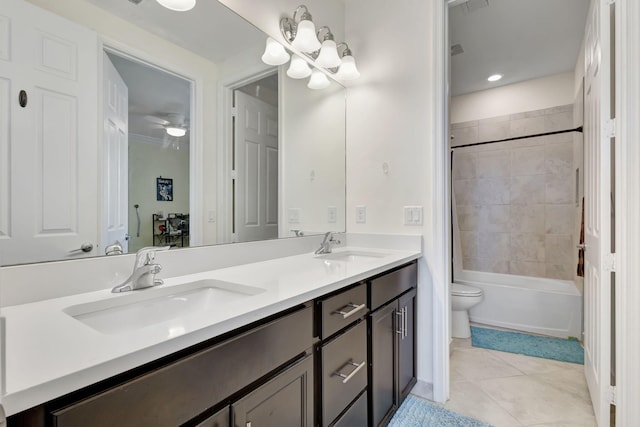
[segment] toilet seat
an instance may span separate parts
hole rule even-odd
[[[472,286],[456,283],[452,283],[451,288],[451,295],[455,296],[468,297],[474,297],[483,295],[482,289],[477,288]]]

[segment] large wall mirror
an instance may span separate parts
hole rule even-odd
[[[152,0],[133,1],[111,0],[3,0],[0,10],[0,64],[0,108],[0,266],[87,257],[130,252],[152,245],[176,248],[289,237],[345,230],[345,89],[334,80],[326,90],[309,90],[305,81],[288,78],[284,67],[270,67],[260,61],[267,35],[217,1],[202,0],[189,12],[172,12]]]

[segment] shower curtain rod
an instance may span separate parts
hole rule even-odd
[[[498,140],[489,141],[473,143],[455,146],[456,147],[450,147],[450,150],[455,150],[453,149],[482,145],[495,143],[512,141],[517,140],[538,137],[547,136],[566,133],[575,132],[583,133],[583,126],[576,127],[578,128],[550,132],[531,135],[528,135]]]

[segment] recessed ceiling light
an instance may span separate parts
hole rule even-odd
[[[495,82],[501,79],[502,79],[503,75],[499,74],[495,74],[490,76],[489,76],[487,80],[490,82]]]

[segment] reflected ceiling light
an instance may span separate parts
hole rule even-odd
[[[156,0],[159,4],[171,10],[176,11],[187,11],[192,9],[196,4],[196,0]]]
[[[316,34],[316,29],[310,13],[305,5],[300,5],[295,10],[292,18],[285,17],[281,19],[280,24],[281,31],[286,40],[290,42],[293,47],[303,52],[310,53],[317,51],[321,48],[321,44]],[[298,14],[302,9],[303,11],[298,20]]]
[[[278,66],[284,64],[290,60],[290,56],[282,45],[272,38],[268,37],[266,43],[265,51],[261,58],[264,63],[270,65]]]
[[[344,81],[354,80],[360,77],[360,73],[356,66],[355,60],[352,55],[352,53],[347,44],[343,42],[338,45],[338,48],[344,48],[344,49],[341,55],[342,57],[341,64],[336,74],[336,77]]]
[[[319,90],[327,88],[330,84],[330,82],[325,74],[321,71],[317,69],[313,69],[311,76],[307,85],[308,88],[315,90]]]
[[[287,75],[292,78],[299,79],[309,77],[312,73],[312,71],[308,64],[304,59],[299,56],[294,54],[291,59],[290,65],[287,71]]]
[[[186,129],[182,127],[172,126],[168,126],[165,128],[167,133],[171,136],[177,137],[181,137],[185,135],[186,133]]]
[[[490,82],[494,82],[498,81],[503,78],[503,75],[501,74],[494,74],[490,76],[489,76],[487,80]]]
[[[334,40],[334,37],[329,28],[325,26],[318,31],[318,38],[324,32],[325,32],[319,53],[316,59],[316,63],[320,66],[326,68],[336,68],[341,64],[341,60],[337,50],[337,46]]]

